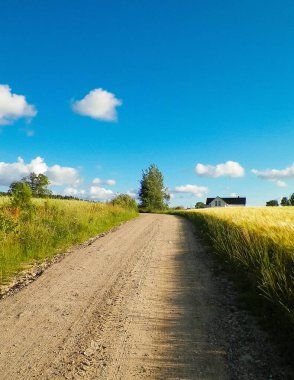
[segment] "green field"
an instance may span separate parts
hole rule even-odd
[[[224,259],[231,267],[234,272],[245,278],[254,292],[269,301],[275,311],[285,317],[290,323],[294,323],[294,207],[240,208],[220,208],[173,212],[184,216],[196,223],[200,232],[210,243],[214,251]]]
[[[54,256],[74,244],[80,243],[91,237],[103,232],[107,231],[123,222],[131,219],[137,216],[137,211],[107,204],[68,200],[54,200],[34,199],[33,204],[33,210],[19,212],[9,207],[9,197],[0,197],[0,284],[4,284],[10,281],[13,276],[22,270]]]

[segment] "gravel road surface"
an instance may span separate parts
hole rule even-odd
[[[123,225],[113,232],[87,246],[77,248],[62,260],[49,268],[30,285],[0,301],[0,376],[1,380],[34,379],[110,379],[233,379],[240,380],[290,379],[291,375],[279,364],[279,358],[268,341],[266,334],[260,331],[254,321],[237,303],[234,289],[198,239],[192,224],[186,220],[177,216],[146,214]]]

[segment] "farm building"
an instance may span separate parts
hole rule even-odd
[[[207,198],[206,203],[206,207],[223,207],[242,206],[246,206],[246,198],[244,197],[236,197],[222,198],[218,196],[214,198]]]

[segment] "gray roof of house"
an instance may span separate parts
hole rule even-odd
[[[218,197],[228,204],[233,205],[246,205],[246,197],[230,197],[226,198],[222,197]],[[216,197],[212,198],[207,198],[206,203],[206,205],[209,205]]]

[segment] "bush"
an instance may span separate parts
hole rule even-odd
[[[267,202],[266,201],[266,206],[275,206],[273,207],[279,206],[279,204],[277,200],[271,200]]]
[[[27,184],[23,182],[15,182],[14,181],[13,186],[11,193],[11,204],[13,208],[27,209],[31,207],[32,205],[32,191],[28,184]]]
[[[195,208],[198,209],[202,208],[206,208],[206,204],[202,202],[198,202],[195,204]]]
[[[111,204],[120,206],[126,208],[133,209],[137,211],[138,209],[137,203],[136,202],[130,195],[126,194],[118,194],[111,202]]]

